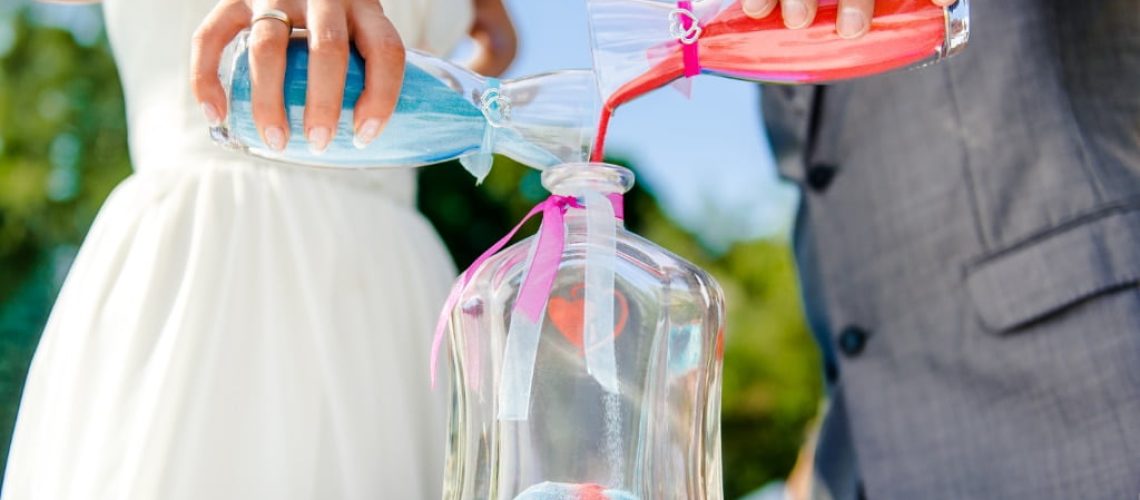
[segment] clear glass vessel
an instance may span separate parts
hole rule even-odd
[[[457,500],[636,499],[718,499],[722,498],[720,428],[721,367],[724,337],[724,299],[718,284],[704,271],[624,228],[620,219],[615,218],[613,343],[617,378],[617,392],[604,389],[596,373],[590,374],[585,353],[594,347],[586,343],[583,290],[586,285],[586,210],[570,207],[565,216],[565,246],[541,324],[527,415],[506,419],[499,408],[508,327],[535,237],[528,238],[497,254],[477,269],[450,316],[450,329],[453,402],[444,498]],[[543,183],[552,193],[585,199],[595,194],[625,193],[634,183],[630,170],[608,164],[564,164],[543,172]]]
[[[413,50],[408,50],[401,93],[394,112],[380,136],[370,144],[354,144],[353,110],[364,86],[364,61],[354,47],[350,52],[339,128],[325,152],[311,152],[302,127],[307,88],[309,47],[305,30],[297,30],[287,49],[287,64],[284,80],[286,109],[290,124],[289,140],[283,151],[272,150],[263,143],[252,116],[248,32],[242,32],[228,48],[219,72],[229,98],[229,109],[225,122],[211,129],[212,138],[220,145],[262,157],[298,164],[329,167],[367,168],[420,166],[459,158],[480,179],[490,167],[491,153],[503,154],[529,166],[539,168],[587,159],[593,141],[595,124],[600,108],[594,74],[591,70],[567,70],[502,81],[483,77],[449,61]]]

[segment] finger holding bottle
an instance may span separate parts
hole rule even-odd
[[[810,26],[818,9],[818,0],[741,0],[741,7],[747,16],[758,19],[766,17],[779,7],[780,15],[786,27],[790,29],[799,29]]]
[[[359,148],[367,146],[381,133],[391,116],[399,99],[405,68],[405,48],[393,24],[383,11],[381,4],[373,0],[358,0],[351,5],[352,13],[349,24],[358,51],[364,61],[364,87],[354,109],[354,145]]]
[[[303,26],[305,21],[305,10],[302,0],[269,0],[253,2],[246,0],[222,0],[216,5],[193,34],[191,61],[191,88],[210,126],[218,126],[225,120],[229,112],[226,93],[218,77],[219,64],[225,47],[244,29],[250,29],[249,46],[252,114],[259,134],[269,148],[276,151],[283,150],[288,140],[288,121],[284,106],[283,86],[287,47],[293,28]]]
[[[255,123],[266,145],[277,152],[283,150],[289,139],[289,127],[288,118],[284,105],[284,82],[287,48],[293,28],[305,26],[305,8],[302,2],[294,0],[270,0],[254,3],[254,17],[251,21],[249,40],[249,47],[252,115]]]
[[[836,31],[840,37],[851,39],[859,37],[866,33],[870,28],[874,9],[875,0],[839,0],[836,18]]]
[[[252,15],[249,7],[242,0],[227,0],[219,3],[207,16],[196,30],[192,38],[191,65],[191,88],[202,111],[211,126],[218,126],[223,122],[228,113],[226,93],[218,76],[218,69],[224,48],[240,31],[248,27]]]
[[[346,5],[340,0],[309,0],[307,7],[309,57],[307,90],[305,104],[303,129],[311,151],[318,154],[325,151],[336,131],[342,105],[350,47]]]

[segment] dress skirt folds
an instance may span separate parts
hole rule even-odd
[[[73,266],[38,349],[26,387],[4,491],[4,499],[437,498],[446,425],[442,393],[428,392],[428,343],[434,319],[453,274],[448,259],[431,228],[418,214],[366,187],[352,186],[351,177],[299,172],[277,166],[228,165],[218,161],[187,174],[138,174],[121,185],[108,200]]]

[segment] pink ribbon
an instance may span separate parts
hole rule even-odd
[[[694,40],[690,43],[686,43],[682,42],[682,55],[684,67],[684,77],[691,77],[699,75],[701,72],[699,57],[699,40]],[[680,18],[682,28],[687,33],[694,29],[695,15],[682,15]],[[693,8],[691,0],[679,0],[677,3],[677,8],[692,14]]]
[[[430,358],[431,384],[435,388],[439,352],[442,347],[449,319],[460,298],[476,272],[485,262],[500,251],[510,242],[525,223],[539,213],[543,216],[538,233],[533,261],[522,284],[513,310],[513,314],[522,314],[533,322],[538,322],[553,286],[565,244],[565,225],[564,216],[569,208],[585,208],[574,196],[552,195],[534,207],[527,214],[512,230],[483,253],[461,274],[452,288],[437,321]],[[622,194],[614,193],[607,195],[613,205],[616,219],[624,219]]]

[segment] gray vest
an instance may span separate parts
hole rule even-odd
[[[765,87],[763,108],[783,176],[802,185],[804,195],[796,233],[796,250],[810,323],[823,351],[833,398],[817,450],[817,473],[828,487],[818,497],[888,499],[1137,499],[1140,486],[1140,0],[973,0],[971,46],[946,64],[827,87]]]

